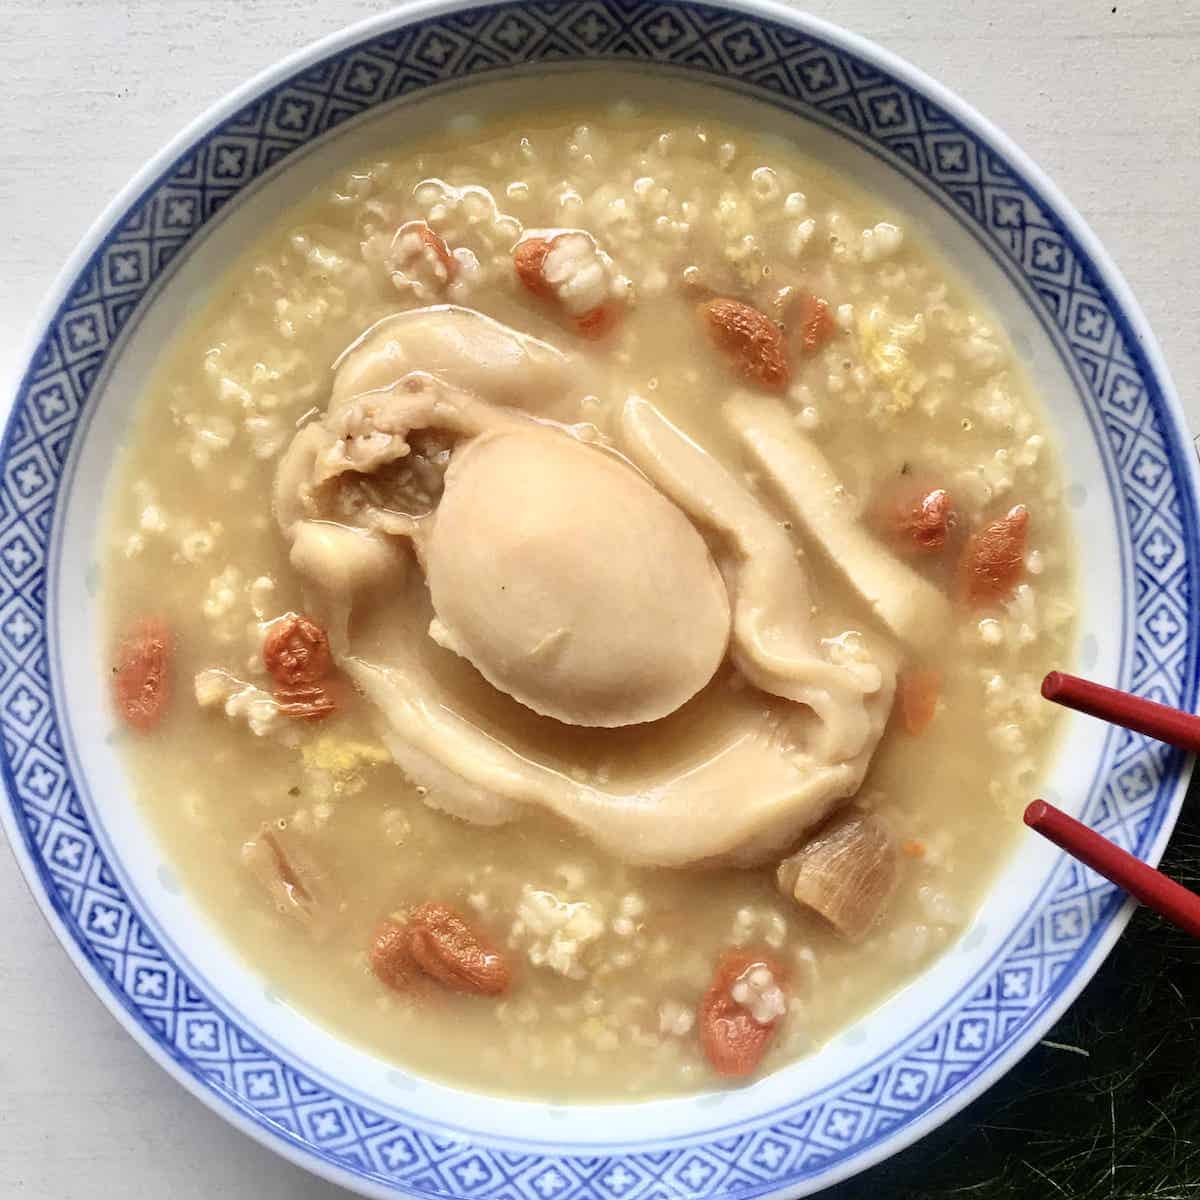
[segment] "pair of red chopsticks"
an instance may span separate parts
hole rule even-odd
[[[1027,825],[1193,936],[1200,937],[1200,897],[1052,805],[1039,798],[1028,806],[1023,817]],[[1043,698],[1151,737],[1191,753],[1200,753],[1200,717],[1058,671],[1046,675],[1041,688]]]

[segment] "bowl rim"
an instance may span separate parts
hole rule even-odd
[[[1049,177],[1004,133],[951,90],[893,52],[856,33],[775,0],[717,0],[709,7],[752,19],[766,20],[814,37],[873,66],[938,106],[986,145],[995,147],[1080,247],[1130,328],[1149,375],[1158,384],[1162,414],[1186,448],[1193,440],[1163,353],[1127,282],[1093,231]],[[82,236],[40,304],[23,347],[13,397],[22,396],[33,379],[38,346],[71,294],[71,287],[121,221],[203,139],[246,106],[313,65],[374,38],[425,21],[471,11],[521,9],[520,0],[482,3],[477,0],[411,0],[327,34],[264,68],[211,104],[155,153],[112,198]],[[214,1091],[189,1072],[135,1019],[96,964],[87,958],[47,892],[10,804],[0,805],[0,818],[19,868],[41,913],[89,986],[132,1037],[167,1072],[216,1113],[261,1144],[309,1172],[361,1194],[382,1197],[420,1193],[404,1184],[381,1184],[335,1165],[301,1141],[280,1136],[239,1110],[233,1100]],[[1099,969],[1124,929],[1136,905],[1128,899],[1108,917],[1069,982],[1009,1045],[967,1085],[932,1105],[897,1131],[858,1152],[815,1181],[817,1191],[829,1187],[903,1150],[973,1101],[1020,1061],[1070,1005]],[[1180,769],[1174,794],[1145,856],[1152,864],[1159,860],[1178,818],[1193,766],[1189,759]],[[1184,454],[1180,464],[1193,510],[1200,496],[1200,465],[1195,454]],[[0,463],[9,459],[17,418],[15,406],[5,420]],[[10,796],[15,792],[6,760],[3,779]],[[672,0],[683,8],[700,8],[696,0]],[[786,1185],[760,1193],[774,1195],[792,1190]]]

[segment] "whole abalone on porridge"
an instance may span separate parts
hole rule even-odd
[[[169,857],[200,904],[280,997],[329,1029],[402,1066],[483,1091],[571,1099],[650,1097],[757,1077],[809,1053],[916,975],[962,932],[1015,841],[1019,813],[1047,763],[1055,716],[1037,701],[1041,673],[1071,658],[1073,569],[1053,439],[1004,333],[906,217],[788,142],[657,103],[573,107],[541,101],[349,166],[275,221],[164,356],[116,475],[105,550],[113,696],[136,789]]]

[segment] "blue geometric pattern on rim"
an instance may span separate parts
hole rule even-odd
[[[0,719],[3,770],[17,821],[52,902],[85,955],[105,973],[113,993],[168,1054],[244,1115],[336,1167],[422,1195],[524,1200],[747,1195],[794,1187],[854,1157],[923,1114],[980,1074],[1064,989],[1118,904],[1114,891],[1091,873],[1068,866],[1045,906],[990,980],[915,1040],[817,1099],[742,1128],[642,1152],[586,1157],[510,1152],[396,1123],[327,1090],[247,1036],[169,959],[121,889],[97,844],[68,773],[49,679],[46,619],[47,554],[64,462],[106,356],[149,288],[224,203],[294,150],[366,109],[441,82],[531,63],[574,60],[652,61],[739,82],[852,134],[887,160],[902,162],[931,190],[958,208],[979,237],[1032,288],[1089,392],[1092,414],[1115,464],[1136,605],[1129,686],[1166,703],[1192,708],[1196,695],[1197,627],[1187,619],[1196,595],[1196,513],[1159,388],[1121,312],[1086,256],[1036,192],[994,149],[913,89],[850,53],[786,27],[718,8],[611,0],[571,1],[476,9],[412,25],[344,50],[263,94],[195,145],[129,209],[80,275],[41,343],[18,394],[0,465]],[[1159,830],[1182,765],[1180,756],[1124,733],[1113,743],[1111,773],[1089,802],[1088,819],[1127,848],[1144,848]]]

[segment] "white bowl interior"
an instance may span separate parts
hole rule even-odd
[[[811,1096],[862,1070],[906,1040],[917,1039],[930,1021],[975,984],[981,987],[1001,951],[1014,945],[1060,857],[1030,834],[1002,870],[976,919],[937,964],[812,1056],[747,1088],[691,1098],[604,1107],[602,1120],[587,1106],[531,1104],[464,1093],[418,1078],[338,1039],[280,1001],[181,890],[125,781],[104,691],[96,551],[110,466],[128,434],[129,422],[162,348],[205,301],[221,272],[281,211],[349,160],[457,120],[526,103],[529,93],[519,80],[494,80],[423,93],[423,99],[380,108],[317,143],[232,202],[192,242],[123,342],[97,387],[88,427],[67,467],[66,502],[51,547],[50,627],[63,652],[55,657],[55,692],[64,699],[69,762],[91,824],[131,900],[153,921],[155,936],[202,988],[264,1044],[305,1065],[312,1076],[390,1116],[516,1146],[544,1145],[551,1130],[555,1148],[638,1145],[735,1125]],[[1110,449],[1087,415],[1058,336],[1025,289],[954,211],[844,134],[735,92],[672,78],[624,72],[617,88],[610,70],[584,70],[573,63],[580,97],[645,96],[703,113],[718,109],[730,118],[797,141],[912,218],[1001,320],[1017,348],[1057,431],[1069,503],[1087,532],[1079,541],[1080,666],[1100,678],[1119,678],[1131,652],[1122,614],[1134,611],[1122,588],[1133,572],[1122,569]],[[1100,723],[1071,718],[1042,794],[1072,811],[1079,808],[1112,755],[1111,741]]]

